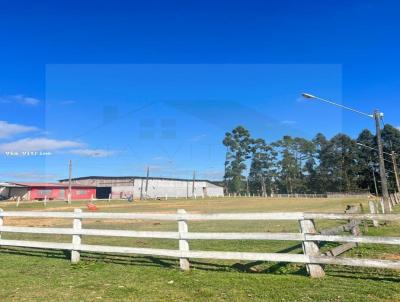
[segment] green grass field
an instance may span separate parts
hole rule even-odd
[[[61,251],[49,251],[3,247],[0,250],[0,301],[210,301],[400,301],[400,272],[396,271],[335,266],[325,266],[327,277],[319,280],[309,278],[306,274],[304,265],[275,263],[204,260],[191,260],[191,272],[179,272],[178,260],[147,257],[95,254],[82,254],[82,261],[75,265],[70,264],[68,253]],[[298,211],[321,212],[343,212],[347,204],[362,204],[366,210],[367,201],[362,199],[274,199],[252,198],[211,199],[125,202],[127,201],[96,202],[101,212],[153,212],[174,213],[180,207],[194,213],[229,212],[279,212]],[[203,241],[190,241],[190,248],[196,250],[274,252],[302,253],[298,242],[270,241]],[[280,221],[266,222],[216,222],[189,222],[190,231],[243,232],[298,232],[297,222]],[[140,230],[177,230],[176,222],[155,221],[134,221],[84,220],[83,227],[90,228]],[[162,248],[177,248],[177,240],[108,237],[83,237],[83,243]],[[367,258],[400,259],[399,246],[364,244],[348,252],[346,256]],[[62,202],[49,202],[45,208],[41,202],[31,203],[21,203],[18,208],[13,204],[0,204],[4,210],[55,211],[71,211],[79,206],[86,211],[86,202],[75,202],[70,206]],[[27,219],[5,218],[5,225],[62,227],[71,225],[71,220],[55,219]],[[1,238],[70,242],[71,236],[65,236],[3,233]],[[370,225],[364,232],[369,235],[399,236],[400,224],[389,223],[379,228],[374,228]],[[338,222],[317,221],[317,228],[321,229]],[[322,247],[323,251],[335,245],[330,244]]]

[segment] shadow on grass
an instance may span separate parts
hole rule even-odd
[[[352,279],[368,280],[377,281],[386,281],[391,282],[400,283],[400,271],[369,268],[364,268],[360,267],[354,268],[355,267],[335,266],[330,265],[326,268],[326,272],[328,276]]]
[[[240,272],[260,274],[287,275],[308,276],[305,265],[299,264],[278,262],[280,263],[275,263],[260,261],[256,261],[245,263],[224,264],[194,260],[190,260],[190,265],[191,269],[197,270],[227,272]],[[81,257],[82,263],[94,263],[110,263],[124,265],[137,265],[151,267],[161,267],[173,269],[179,269],[179,260],[175,259],[149,256],[140,256],[90,253],[82,252]],[[358,279],[378,281],[387,281],[400,283],[400,276],[399,272],[387,270],[360,268],[328,265],[325,269],[327,276],[354,279]],[[30,256],[42,258],[46,258],[63,259],[67,261],[70,259],[70,251],[66,250],[48,250],[29,248],[7,247],[0,247],[0,253],[4,253],[14,255]],[[298,249],[302,245],[300,244],[283,250],[278,252],[285,253]]]
[[[150,256],[141,256],[109,254],[102,254],[81,252],[81,261],[86,262],[109,263],[125,265],[138,265],[152,267],[162,267],[175,269],[179,269],[179,260],[176,259]],[[223,264],[210,261],[209,262],[205,261],[191,260],[190,265],[191,269],[208,271],[235,272],[258,273],[256,274],[267,273],[283,274],[279,271],[291,264],[285,263],[272,263],[261,261],[257,261],[246,263],[236,263],[230,264],[234,261],[229,261],[230,263]],[[42,258],[49,258],[70,260],[70,251],[66,250],[49,250],[29,248],[11,247],[0,247],[0,252],[10,254],[17,255],[30,256]],[[298,271],[291,269],[285,271],[286,274],[306,275],[305,271]],[[292,250],[291,248],[281,252]]]

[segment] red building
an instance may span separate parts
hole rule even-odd
[[[20,197],[23,200],[43,200],[46,196],[48,200],[67,200],[68,194],[68,184],[56,183],[27,183],[11,183],[16,186],[14,189],[10,189],[9,193],[9,197],[12,198]],[[96,197],[96,186],[80,185],[73,184],[71,188],[71,199],[74,200],[90,199]]]

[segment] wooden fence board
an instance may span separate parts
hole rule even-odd
[[[256,261],[293,262],[306,264],[311,276],[320,277],[324,275],[321,264],[327,264],[357,266],[381,268],[400,269],[400,261],[334,257],[360,243],[400,245],[400,237],[360,236],[354,230],[359,224],[361,220],[372,220],[395,221],[400,220],[400,214],[310,213],[297,212],[289,213],[235,213],[191,214],[181,210],[174,214],[144,213],[88,213],[77,209],[74,213],[66,212],[36,212],[0,211],[0,242],[0,246],[8,246],[50,249],[71,250],[71,261],[75,263],[79,261],[81,251],[106,253],[121,253],[160,256],[179,258],[181,268],[186,270],[190,267],[189,259],[193,258]],[[230,232],[225,233],[201,232],[190,232],[188,228],[188,221],[195,221],[216,220],[291,220],[300,222],[302,233],[272,233]],[[190,249],[188,240],[265,240],[302,241],[304,254],[276,253],[261,253],[224,251],[194,251]],[[90,229],[82,228],[82,219],[123,219],[166,220],[177,221],[179,229],[175,232]],[[179,250],[144,248],[81,244],[81,236],[107,236],[172,239],[179,241]],[[4,226],[4,217],[60,218],[73,219],[73,226],[69,228],[25,227],[19,226]],[[45,242],[24,240],[11,240],[1,239],[1,234],[5,232],[16,233],[72,235],[72,241],[68,243]],[[351,221],[347,224],[317,233],[314,227],[313,219],[342,220]],[[327,256],[320,255],[317,242],[343,242],[344,244],[329,251]],[[348,231],[352,230],[352,235],[335,234],[334,231]]]

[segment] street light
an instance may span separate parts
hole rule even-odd
[[[310,99],[315,99],[328,103],[332,105],[346,109],[362,115],[370,117],[370,118],[374,118],[374,116],[370,114],[365,113],[355,109],[345,106],[341,104],[336,103],[329,100],[318,97],[307,93],[304,93],[301,95],[305,98]]]
[[[326,99],[321,98],[308,93],[302,93],[302,97],[309,99],[314,99],[319,100],[344,109],[366,116],[375,120],[376,133],[378,149],[379,159],[379,165],[381,181],[382,190],[382,194],[384,202],[385,213],[389,213],[390,209],[389,200],[389,196],[387,182],[386,173],[384,164],[383,151],[383,146],[381,136],[381,126],[380,122],[383,115],[378,109],[374,110],[373,114],[368,114],[350,107],[345,106],[331,101]]]

